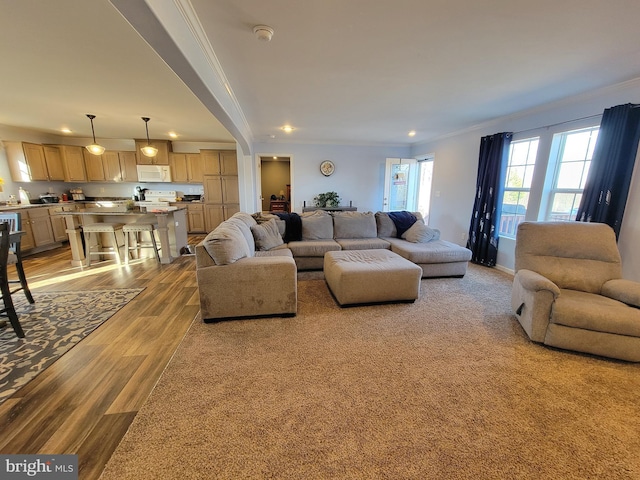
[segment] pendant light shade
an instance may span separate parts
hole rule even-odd
[[[91,154],[98,155],[102,155],[106,148],[96,143],[93,121],[96,115],[88,114],[86,116],[90,119],[92,131],[93,139],[93,143],[85,147]]]
[[[147,145],[143,147],[141,147],[141,151],[145,156],[150,157],[155,157],[159,150],[150,144],[148,129],[148,121],[151,119],[147,117],[141,117],[142,119],[145,123],[146,129]]]

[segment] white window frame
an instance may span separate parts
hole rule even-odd
[[[499,226],[499,235],[502,237],[515,238],[517,229],[517,225],[526,219],[525,214],[529,211],[531,199],[531,192],[533,184],[533,179],[535,175],[537,162],[539,154],[540,136],[534,136],[512,141],[510,146],[508,163],[506,167],[506,174],[502,202],[502,210],[504,207],[504,198],[508,192],[512,192],[520,194],[526,194],[529,196],[523,217],[518,219],[517,212],[514,216],[512,225],[508,228],[503,228],[504,224],[508,221],[503,210],[501,214]],[[508,187],[509,177],[509,169],[513,167],[512,162],[513,158],[514,146],[523,143],[529,143],[528,147],[527,162],[524,167],[532,166],[531,178],[532,180],[529,187]],[[536,141],[536,153],[533,159],[533,163],[529,163],[532,143]]]
[[[576,219],[575,214],[579,206],[579,201],[576,203],[576,198],[583,193],[584,188],[558,188],[557,184],[563,161],[564,150],[568,136],[586,132],[599,132],[600,125],[586,127],[558,132],[553,135],[548,164],[548,171],[554,173],[546,177],[543,199],[540,210],[539,220],[544,221],[573,221]],[[552,211],[554,200],[556,194],[567,194],[574,195],[574,205],[568,218],[558,215],[553,215]],[[588,169],[585,171],[583,166],[581,182],[583,186],[588,174]],[[584,159],[576,160],[582,162],[592,162],[588,156]],[[595,138],[589,140],[595,144],[597,138],[597,133]],[[593,152],[593,148],[588,148],[587,151]]]

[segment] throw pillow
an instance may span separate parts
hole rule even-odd
[[[243,234],[238,226],[232,223],[224,222],[217,227],[217,228],[207,235],[203,241],[206,250],[217,265],[225,265],[234,263],[239,259],[251,256],[253,252],[249,252],[248,244]]]
[[[417,217],[410,212],[406,211],[395,211],[391,212],[388,212],[389,217],[390,217],[395,225],[397,232],[397,237],[402,239],[402,234],[411,226],[417,221]]]
[[[425,243],[436,240],[440,239],[440,231],[436,229],[433,229],[423,223],[417,220],[413,225],[402,234],[401,238],[413,243]]]
[[[284,244],[283,239],[279,231],[277,223],[275,219],[272,219],[264,223],[252,226],[251,230],[255,240],[256,250],[263,251],[267,251],[278,246]]]

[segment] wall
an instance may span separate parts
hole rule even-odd
[[[398,157],[407,158],[410,152],[410,147],[333,145],[258,143],[254,145],[254,167],[257,172],[257,163],[260,156],[275,156],[290,157],[291,164],[292,211],[301,212],[304,205],[313,206],[313,197],[320,193],[335,191],[341,196],[343,206],[350,203],[361,211],[375,211],[382,210],[385,163],[386,158]],[[319,170],[320,162],[329,159],[335,164],[335,173],[327,178]],[[254,198],[255,209],[260,208],[258,202]]]
[[[480,139],[482,136],[504,131],[520,132],[539,128],[601,114],[605,108],[627,103],[640,103],[640,79],[635,79],[624,83],[570,98],[526,112],[489,122],[474,129],[424,144],[412,146],[411,157],[432,153],[435,157],[431,210],[432,226],[441,230],[443,238],[464,245],[466,240],[475,190]],[[640,240],[640,167],[636,164],[624,220],[619,239],[619,247],[623,261],[623,277],[640,281],[640,255],[636,250]],[[513,262],[515,241],[502,237],[499,244],[498,267],[508,271],[514,268]]]

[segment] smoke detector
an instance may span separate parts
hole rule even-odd
[[[253,32],[259,40],[269,42],[274,34],[273,28],[265,25],[257,25],[253,27]]]

